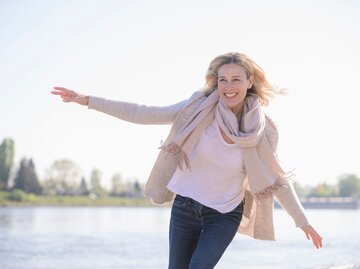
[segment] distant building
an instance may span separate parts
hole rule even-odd
[[[359,199],[355,197],[303,197],[302,198],[298,198],[300,199],[301,203],[305,209],[358,209],[359,207]],[[276,202],[275,204],[275,208],[280,208],[281,206]]]

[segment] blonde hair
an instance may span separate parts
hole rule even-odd
[[[214,60],[212,60],[207,71],[206,78],[206,84],[203,90],[207,96],[217,89],[218,79],[218,71],[221,66],[225,64],[233,63],[237,64],[241,66],[245,69],[247,78],[248,80],[252,74],[253,76],[253,84],[247,93],[250,94],[252,93],[258,95],[261,105],[268,105],[269,101],[274,98],[278,94],[282,94],[286,93],[286,89],[281,89],[275,86],[270,85],[265,76],[265,74],[262,68],[254,62],[251,58],[244,54],[236,52],[232,52],[217,56]]]

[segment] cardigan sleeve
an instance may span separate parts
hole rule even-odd
[[[109,100],[101,97],[89,96],[89,100],[88,109],[93,109],[118,118],[122,120],[134,123],[141,124],[171,124],[174,120],[178,113],[186,104],[189,100],[185,100],[175,104],[167,106],[162,107],[141,105],[139,104],[121,101]]]
[[[309,225],[309,222],[305,214],[304,209],[298,197],[291,181],[286,180],[284,185],[276,191],[274,191],[274,196],[281,206],[293,219],[295,223],[296,227],[303,227]],[[276,156],[277,152],[278,138],[279,136],[276,123],[268,116],[266,114],[267,123],[265,129],[266,135],[271,146]]]
[[[296,193],[292,183],[288,180],[286,180],[285,185],[284,185],[278,190],[274,192],[275,197],[278,202],[293,219],[295,223],[296,227],[304,227],[310,224],[305,214],[304,209]]]

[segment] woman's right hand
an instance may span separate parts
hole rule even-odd
[[[314,245],[317,249],[322,248],[322,238],[311,225],[307,225],[301,228],[304,232],[308,240],[312,239],[312,241]]]
[[[89,100],[89,96],[84,95],[76,92],[72,90],[67,89],[62,87],[55,87],[53,88],[55,89],[50,92],[55,95],[60,95],[60,96],[63,100],[63,102],[73,102],[77,103],[81,105],[88,106]]]

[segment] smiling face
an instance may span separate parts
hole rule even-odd
[[[233,63],[229,63],[221,66],[218,71],[218,91],[220,97],[223,101],[234,113],[238,114],[242,109],[245,97],[248,89],[252,87],[253,81],[252,75],[247,79],[246,71],[243,67],[237,64]]]

